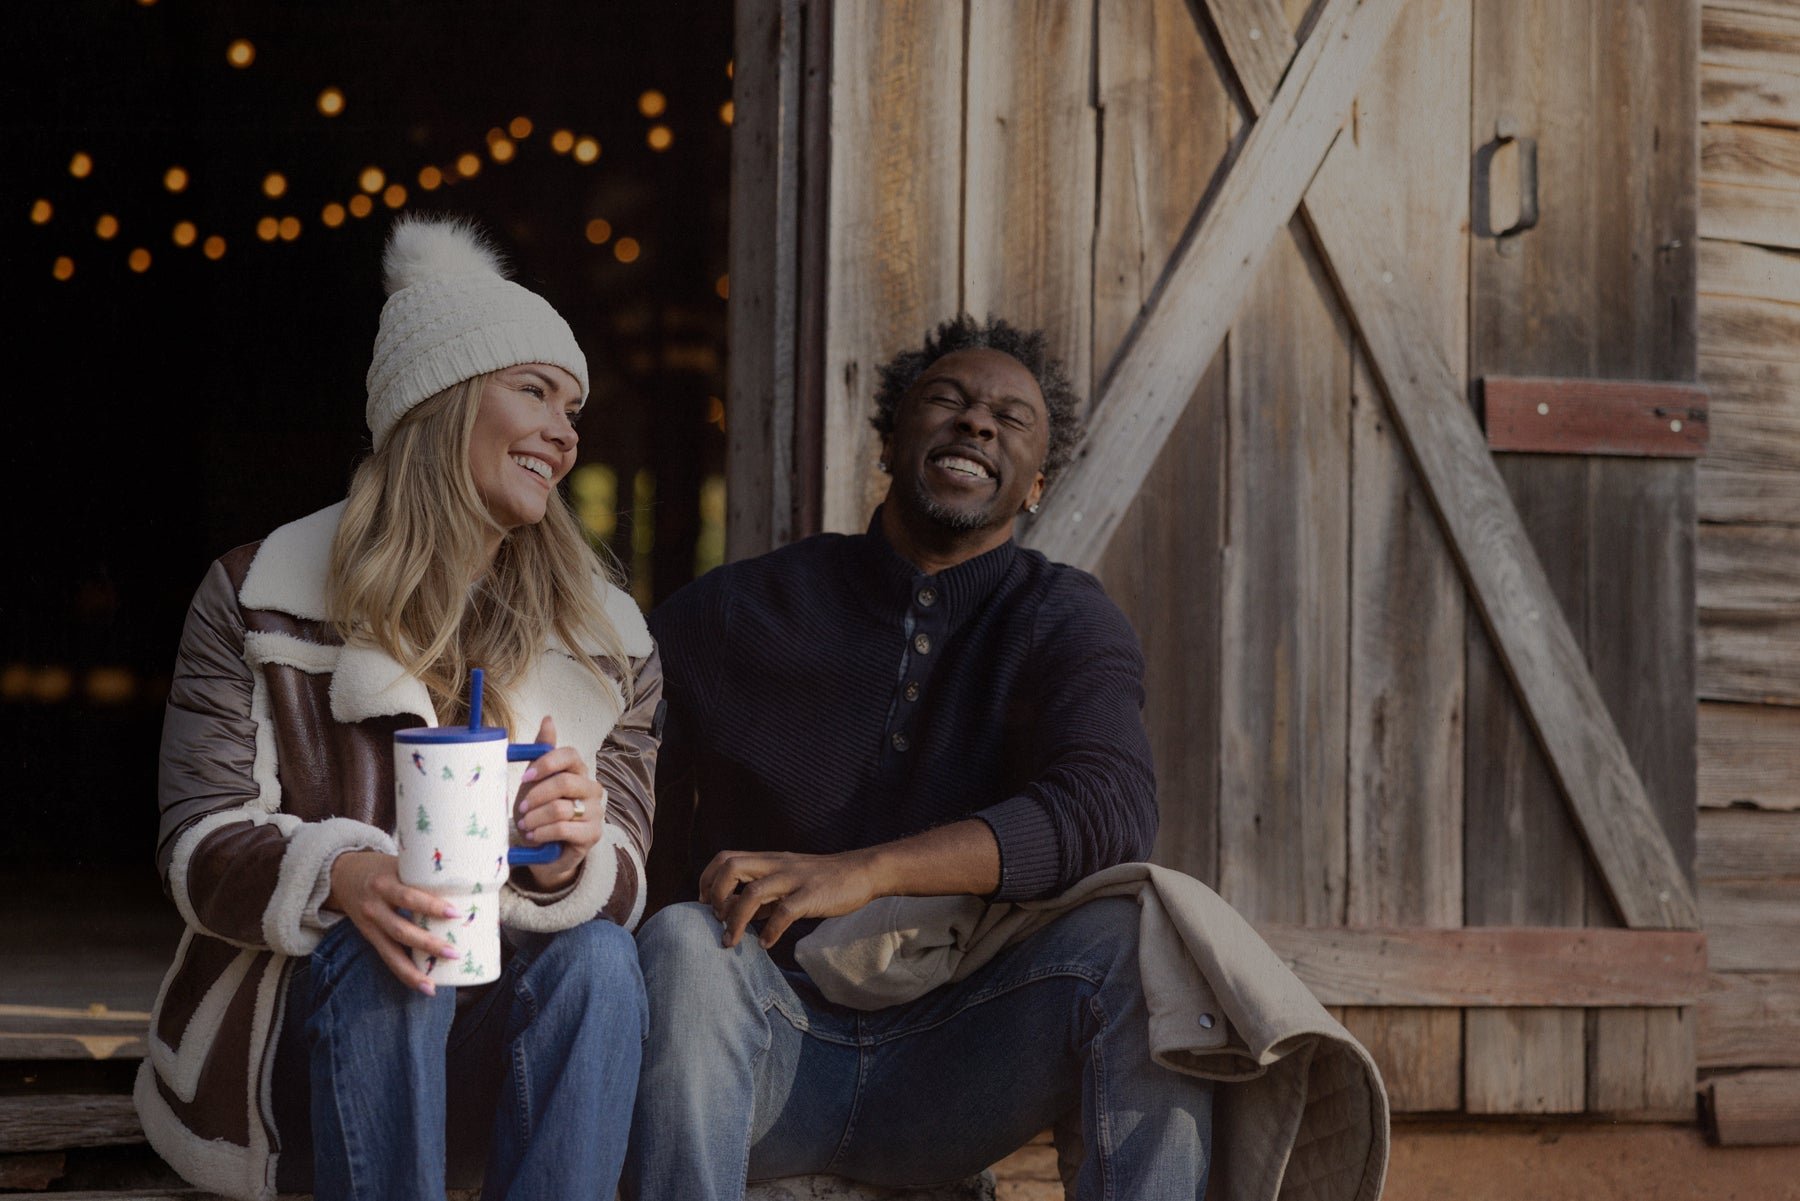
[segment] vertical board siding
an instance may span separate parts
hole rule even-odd
[[[1080,389],[1090,377],[1096,126],[1091,81],[1094,47],[1094,0],[1019,0],[1002,4],[969,5],[965,131],[962,304],[974,317],[1003,316],[1021,326],[1043,328]]]
[[[1217,878],[1220,555],[1224,479],[1225,356],[1220,354],[1199,386],[1097,571],[1136,628],[1147,652],[1145,716],[1159,779],[1160,820],[1154,859],[1214,884]],[[1100,152],[1093,250],[1093,354],[1090,388],[1098,381],[1155,287],[1205,191],[1219,170],[1237,125],[1234,108],[1184,0],[1098,0],[1096,57]]]
[[[1390,421],[1385,400],[1360,354],[1353,381],[1350,619],[1347,921],[1352,925],[1457,927],[1463,924],[1462,798],[1465,590],[1436,514]],[[1468,317],[1468,144],[1471,0],[1418,0],[1393,35],[1359,95],[1350,134],[1374,219],[1409,232],[1411,288],[1428,298],[1438,343],[1456,375],[1466,377]],[[1396,1113],[1460,1109],[1462,1092],[1462,1017],[1457,1010],[1352,1009],[1344,1020],[1379,1063]]]
[[[962,171],[963,7],[929,0],[890,0],[881,4],[835,5],[832,24],[831,136],[826,328],[822,524],[825,530],[860,531],[888,482],[875,469],[879,440],[869,425],[878,365],[900,348],[916,344],[931,326],[958,310]]]
[[[1228,426],[1233,458],[1228,489],[1224,583],[1220,893],[1249,919],[1321,925],[1342,924],[1345,916],[1348,620],[1350,332],[1298,219],[1277,237],[1230,332]]]

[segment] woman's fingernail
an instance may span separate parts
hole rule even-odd
[[[439,957],[454,960],[462,959],[462,953],[454,947],[447,944],[440,948]]]
[[[435,997],[436,993],[436,986],[431,980],[425,980],[420,983],[419,990],[422,994],[428,997]]]
[[[524,836],[528,841],[539,841],[539,831],[535,830],[525,831]]]
[[[444,918],[455,918],[461,915],[455,906],[451,904],[445,904],[442,908],[441,913]]]
[[[524,772],[522,776],[522,782],[528,782],[534,780],[538,777],[538,773],[535,767],[528,767]]]

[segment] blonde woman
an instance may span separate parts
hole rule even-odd
[[[459,223],[402,221],[385,256],[388,291],[367,383],[373,453],[358,467],[346,500],[221,557],[202,583],[188,614],[166,716],[160,768],[159,870],[188,927],[157,1004],[135,1098],[152,1145],[193,1184],[238,1198],[313,1190],[319,1198],[443,1198],[447,1179],[482,1173],[486,1199],[611,1196],[624,1152],[647,1013],[630,930],[641,913],[661,692],[660,664],[639,610],[588,548],[557,487],[575,463],[578,419],[589,388],[585,359],[567,324],[543,298],[508,280],[476,232]],[[562,843],[556,862],[514,870],[499,899],[507,952],[499,982],[437,991],[409,953],[455,957],[455,949],[409,919],[443,902],[402,884],[395,868],[392,733],[401,728],[467,721],[470,667],[486,669],[486,718],[557,748],[519,771],[517,843]]]

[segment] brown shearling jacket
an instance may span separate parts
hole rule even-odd
[[[191,1183],[232,1197],[274,1198],[280,1139],[272,1118],[270,1076],[291,961],[308,954],[339,915],[321,911],[336,855],[361,848],[393,852],[392,735],[397,729],[437,723],[425,688],[382,651],[340,642],[325,617],[324,588],[329,548],[344,506],[340,504],[279,528],[264,541],[234,550],[213,564],[189,608],[166,712],[159,775],[158,870],[187,927],[156,1003],[134,1098],[147,1135],[156,1151]],[[595,578],[634,673],[629,704],[610,673],[605,691],[570,651],[553,646],[510,692],[519,718],[553,715],[561,742],[581,750],[607,792],[605,832],[573,886],[554,895],[532,895],[508,883],[501,896],[501,922],[517,928],[551,932],[601,916],[631,928],[643,913],[643,867],[651,836],[662,671],[642,616],[628,595]]]

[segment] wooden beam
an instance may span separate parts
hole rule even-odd
[[[1491,450],[1531,453],[1693,458],[1705,453],[1709,431],[1707,394],[1698,386],[1666,382],[1583,379],[1557,379],[1489,376],[1482,380],[1484,426]]]
[[[1698,801],[1703,810],[1737,807],[1790,811],[1800,810],[1800,708],[1751,704],[1701,703],[1698,707],[1699,746],[1698,769]]]
[[[1701,1068],[1741,1067],[1800,1067],[1800,1037],[1800,973],[1715,973],[1698,1009],[1698,1063]]]
[[[0,1097],[0,1153],[47,1151],[73,1148],[139,1144],[145,1141],[134,1103],[129,1096],[94,1095],[23,1095]]]
[[[1800,1071],[1788,1070],[1749,1071],[1706,1081],[1702,1094],[1709,1133],[1719,1145],[1735,1146],[1800,1144]]]
[[[1103,388],[1094,425],[1080,455],[1046,496],[1041,516],[1031,524],[1024,540],[1051,558],[1088,569],[1095,567],[1225,336],[1277,232],[1286,226],[1315,169],[1344,121],[1366,69],[1385,42],[1406,0],[1327,0],[1312,33],[1300,48],[1266,111],[1249,132],[1237,160],[1169,270],[1160,294],[1152,301]]]
[[[1699,932],[1569,928],[1475,927],[1459,929],[1308,927],[1258,923],[1257,930],[1324,1005],[1523,1007],[1639,1007],[1678,1006],[1694,1003],[1707,989],[1706,937]]]
[[[1511,501],[1458,379],[1430,331],[1431,319],[1408,282],[1405,256],[1388,227],[1362,218],[1364,194],[1351,151],[1332,150],[1321,165],[1300,205],[1389,400],[1394,420],[1446,529],[1464,575],[1621,915],[1628,926],[1695,928],[1699,913],[1683,867],[1675,856]],[[1274,83],[1259,59],[1232,64],[1254,109],[1260,107]],[[1206,0],[1215,25],[1228,16],[1226,0]]]

